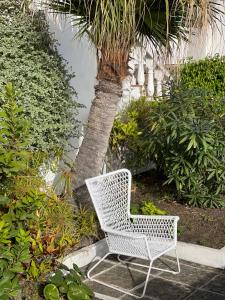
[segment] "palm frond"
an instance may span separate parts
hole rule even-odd
[[[180,40],[181,39],[186,40],[193,29],[197,29],[205,28],[209,25],[212,26],[219,19],[219,15],[223,13],[222,0],[216,2],[209,0],[103,0],[47,0],[52,12],[70,15],[73,25],[78,27],[77,36],[81,36],[86,32],[90,39],[105,58],[116,61],[118,64],[122,60],[127,60],[130,49],[138,42],[149,41],[157,50],[161,47],[169,49],[170,41]]]
[[[225,10],[224,5],[224,1],[222,0],[216,0],[218,1],[210,0],[174,0],[175,9],[179,8],[178,9],[183,11],[183,15],[185,22],[185,26],[190,32],[194,29],[198,28],[200,30],[207,28],[209,26],[213,26],[218,18],[218,16],[224,15]]]

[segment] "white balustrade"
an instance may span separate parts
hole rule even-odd
[[[136,77],[134,76],[135,68],[135,62],[134,58],[131,58],[128,63],[129,74],[128,77],[130,77],[130,81],[131,85],[136,85],[137,83]]]
[[[138,66],[137,81],[138,85],[139,85],[143,86],[145,82],[144,66],[143,61],[140,61],[139,65]]]
[[[164,75],[162,71],[158,66],[156,70],[155,68],[155,73],[156,89],[156,96],[162,96],[162,87]]]
[[[147,96],[151,97],[151,99],[154,95],[154,65],[153,59],[149,58],[147,58],[146,61],[147,80]]]
[[[145,62],[146,52],[144,48],[139,48],[138,63],[138,68],[137,81],[139,85],[144,86],[145,82],[145,66],[144,68]]]
[[[150,101],[154,95],[158,96],[162,96],[163,84],[165,77],[169,77],[169,72],[165,67],[162,61],[156,60],[158,59],[153,59],[153,54],[149,52],[142,48],[137,48],[132,51],[131,59],[130,59],[128,64],[129,70],[129,74],[123,82],[123,88],[124,90],[122,103],[126,103],[132,99],[137,99],[141,96],[146,95]]]

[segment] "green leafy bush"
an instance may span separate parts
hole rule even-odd
[[[112,132],[112,141],[116,135],[117,149],[123,152],[124,158],[129,163],[132,156],[132,164],[138,165],[147,164],[151,161],[155,162],[157,168],[167,177],[166,184],[174,183],[178,192],[178,196],[185,200],[190,204],[195,206],[212,207],[219,207],[224,205],[224,200],[221,195],[224,190],[225,168],[225,98],[217,96],[212,97],[212,94],[199,89],[191,89],[187,90],[182,86],[171,89],[171,95],[163,100],[143,105],[143,99],[141,99],[127,108],[115,122],[115,126]],[[137,138],[130,142],[131,136],[120,129],[131,121],[136,124],[135,130]],[[141,119],[139,106],[148,108]],[[123,138],[118,135],[122,134]]]
[[[73,209],[68,203],[58,197],[54,192],[47,188],[39,174],[39,168],[42,162],[38,158],[38,153],[32,151],[30,135],[30,127],[22,108],[17,104],[19,95],[14,89],[13,85],[9,83],[5,86],[5,91],[0,97],[0,99],[3,104],[0,110],[0,221],[0,299],[10,299],[17,296],[21,288],[20,283],[26,279],[37,281],[45,280],[45,276],[54,269],[57,264],[56,258],[60,256],[70,247],[79,242],[79,237],[75,226]]]
[[[61,299],[76,300],[89,300],[93,298],[93,293],[88,286],[83,283],[82,280],[83,275],[79,268],[74,264],[72,270],[63,265],[61,265],[53,275],[48,278],[48,283],[44,289],[44,296],[46,300],[57,300]]]
[[[31,132],[32,146],[37,149],[52,153],[65,148],[70,137],[77,136],[78,132],[78,123],[76,119],[78,105],[74,98],[75,92],[69,83],[73,75],[67,71],[67,67],[64,61],[57,51],[55,41],[49,31],[47,22],[43,13],[22,13],[20,10],[20,1],[2,0],[0,8],[0,34],[1,38],[0,51],[0,87],[3,83],[12,82],[22,94],[18,100],[23,107],[26,115],[31,121]]]
[[[200,88],[205,90],[215,96],[225,96],[225,57],[215,56],[206,58],[201,60],[195,61],[190,60],[190,61],[182,66],[178,77],[178,81],[180,81],[185,88]]]
[[[31,159],[30,153],[27,148],[29,145],[29,123],[25,121],[23,111],[16,103],[17,94],[13,88],[12,84],[7,84],[5,88],[5,92],[1,97],[3,105],[0,111],[0,177],[1,181],[0,190],[0,215],[1,219],[0,230],[0,250],[1,254],[0,259],[0,294],[2,299],[9,299],[9,297],[16,297],[20,288],[19,283],[19,275],[26,272],[27,263],[29,264],[31,257],[29,248],[31,243],[30,233],[23,223],[35,219],[34,211],[40,207],[40,201],[31,203],[22,197],[17,202],[14,196],[15,192],[15,182],[17,177],[21,176],[25,176],[26,172],[29,168],[29,163]]]
[[[154,203],[150,201],[145,201],[141,207],[140,208],[140,209],[142,213],[142,214],[147,215],[166,215],[166,211],[159,209],[161,208],[156,207]]]
[[[122,162],[128,167],[132,169],[141,168],[139,167],[145,166],[147,162],[150,157],[147,157],[147,153],[143,151],[149,135],[148,129],[149,127],[149,115],[151,108],[155,106],[155,102],[146,101],[144,97],[142,97],[137,101],[132,101],[118,116],[115,120],[112,130],[110,140],[110,147],[113,153],[115,153],[118,159]]]
[[[16,103],[16,99],[18,95],[15,91],[11,83],[6,85],[4,94],[1,98],[2,105],[2,109],[0,109],[0,188],[2,189],[9,188],[10,184],[14,184],[14,179],[18,172],[22,173],[26,171],[28,167],[27,164],[30,158],[30,154],[27,148],[30,144],[30,135],[29,122],[24,118],[24,114],[22,110]]]
[[[217,207],[223,205],[225,201],[218,195],[224,190],[225,170],[225,112],[224,105],[225,99],[218,97],[213,98],[207,92],[197,89],[187,90],[179,89],[171,92],[171,97],[160,102],[156,108],[150,115],[153,124],[151,130],[151,134],[154,138],[150,140],[148,147],[156,163],[163,171],[168,178],[167,183],[175,183],[177,190],[191,205],[198,206]]]
[[[139,205],[132,205],[131,208],[131,213],[134,214],[152,215],[166,215],[167,213],[166,211],[159,208],[151,201],[147,201],[147,200],[145,201]]]
[[[80,239],[85,238],[93,238],[98,239],[99,237],[99,229],[97,220],[96,213],[90,209],[80,205],[75,211],[75,215],[74,217],[75,221],[75,225],[78,230]]]

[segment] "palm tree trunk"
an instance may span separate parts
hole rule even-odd
[[[75,188],[82,186],[86,178],[93,177],[101,173],[105,156],[107,151],[109,139],[115,116],[117,111],[117,107],[122,95],[122,86],[120,80],[113,80],[109,78],[103,78],[101,77],[95,87],[95,98],[92,103],[85,135],[76,159],[75,169],[76,173],[75,184]]]

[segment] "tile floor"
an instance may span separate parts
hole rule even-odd
[[[212,268],[196,264],[181,260],[181,273],[177,275],[172,274],[155,270],[154,269],[148,283],[146,295],[142,300],[147,300],[151,299],[158,300],[187,300],[225,300],[225,271]],[[126,263],[125,264],[119,263],[113,258],[107,260],[99,265],[93,273],[96,279],[101,280],[109,284],[113,284],[132,291],[140,295],[142,289],[140,288],[134,289],[135,286],[140,285],[145,279],[147,268],[137,266]],[[93,289],[95,293],[99,294],[96,299],[116,299],[131,300],[136,298],[127,295],[123,293],[86,279],[86,283]],[[155,262],[155,266],[161,268],[172,267],[174,270],[176,266],[174,260],[165,256],[161,259]],[[144,264],[148,264],[145,260],[133,259],[133,261]],[[92,264],[82,269],[86,273]],[[94,274],[99,273],[97,276]]]

